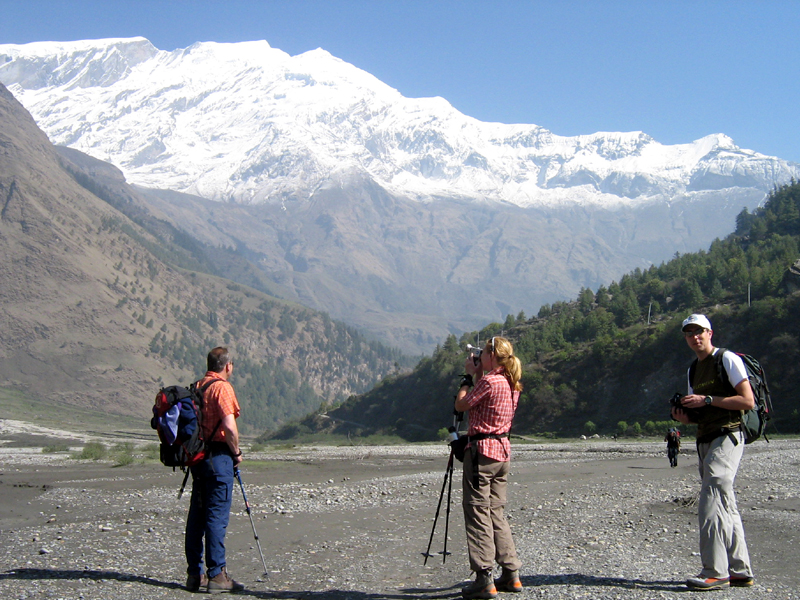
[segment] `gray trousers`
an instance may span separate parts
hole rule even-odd
[[[735,444],[729,435],[721,436],[708,443],[698,444],[699,470],[702,481],[698,507],[698,512],[700,535],[700,552],[703,568],[700,575],[703,578],[726,578],[730,575],[745,577],[752,577],[751,565],[742,523],[733,488],[734,481],[744,450],[744,436],[739,430],[732,433],[739,444]]]
[[[470,567],[472,571],[492,570],[495,563],[510,570],[517,570],[522,566],[518,558],[509,525],[504,514],[507,495],[507,478],[511,462],[496,461],[477,454],[479,469],[478,486],[474,485],[471,451],[466,450],[463,467],[463,503]]]

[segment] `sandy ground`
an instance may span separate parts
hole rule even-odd
[[[269,574],[265,578],[252,527],[237,486],[227,541],[229,572],[247,586],[244,595],[259,598],[354,599],[459,598],[461,585],[469,578],[460,502],[460,463],[456,463],[449,520],[445,492],[430,551],[435,555],[422,565],[446,471],[448,453],[445,444],[401,447],[281,448],[248,456],[241,470]],[[695,498],[698,482],[693,449],[688,442],[676,469],[670,469],[662,443],[597,442],[515,446],[508,511],[523,566],[524,598],[682,598],[688,593],[682,581],[698,572]],[[19,431],[0,429],[0,598],[127,599],[186,598],[182,536],[189,495],[176,499],[182,475],[153,462],[114,468],[110,463],[72,460],[65,454],[42,454],[40,448],[20,447]],[[725,598],[800,598],[800,576],[797,572],[800,494],[796,468],[800,461],[800,441],[776,441],[749,446],[736,486],[757,580],[755,588],[713,592]],[[445,525],[449,524],[446,562],[442,556]]]

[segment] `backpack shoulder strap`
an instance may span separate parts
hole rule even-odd
[[[206,382],[203,386],[198,389],[202,393],[206,391],[206,389],[210,387],[213,383],[224,381],[223,379],[212,378],[210,381]]]
[[[224,379],[217,379],[216,377],[210,381],[206,381],[202,386],[198,387],[197,388],[197,384],[201,382],[196,381],[193,388],[202,394],[203,393],[214,384],[220,381],[224,381]]]
[[[199,407],[199,418],[201,422],[204,418],[204,413],[203,409],[205,404],[204,397],[205,392],[212,384],[225,381],[224,379],[213,378],[198,389],[197,384],[200,381],[194,383],[195,390],[199,392],[201,402]],[[223,420],[221,418],[215,426],[207,442],[211,442],[219,429]]]
[[[694,382],[693,382],[696,369],[698,363],[698,359],[696,357],[692,362],[689,368],[688,375],[689,384],[694,388]]]
[[[736,393],[734,386],[730,383],[730,379],[723,363],[724,354],[731,351],[725,348],[719,347],[714,356],[714,360],[718,377],[719,377],[721,382],[728,387],[730,392],[734,394]]]
[[[721,381],[724,381],[727,386],[735,392],[735,390],[731,384],[724,366],[723,361],[724,354],[730,350],[720,347],[714,355],[714,362],[717,374]],[[688,374],[689,380],[689,384],[694,387],[693,381],[699,359],[695,358],[690,365]]]
[[[214,378],[198,387],[199,381],[193,383],[191,387],[195,392],[199,394],[201,402],[200,409],[202,409],[204,404],[203,399],[205,391],[214,383],[223,381],[225,380]]]

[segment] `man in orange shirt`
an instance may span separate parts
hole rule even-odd
[[[211,382],[203,395],[202,424],[204,439],[210,441],[206,460],[191,468],[193,486],[185,536],[185,553],[187,561],[187,590],[197,593],[204,585],[209,593],[240,591],[245,587],[231,578],[227,573],[224,540],[229,520],[234,481],[234,469],[243,461],[236,420],[241,411],[233,388],[229,382],[234,366],[226,347],[217,347],[210,351],[207,358],[207,372],[197,385],[198,389]],[[205,541],[205,574],[203,555]]]

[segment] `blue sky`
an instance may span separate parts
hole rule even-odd
[[[232,42],[265,39],[274,47],[295,55],[318,47],[369,72],[409,97],[442,96],[464,114],[486,121],[538,124],[560,135],[588,134],[598,131],[643,131],[665,144],[689,142],[711,133],[726,133],[741,147],[800,163],[800,0],[719,1],[647,0],[544,1],[401,0],[261,0],[0,0],[0,43],[144,36],[160,49],[173,50],[200,41]]]

